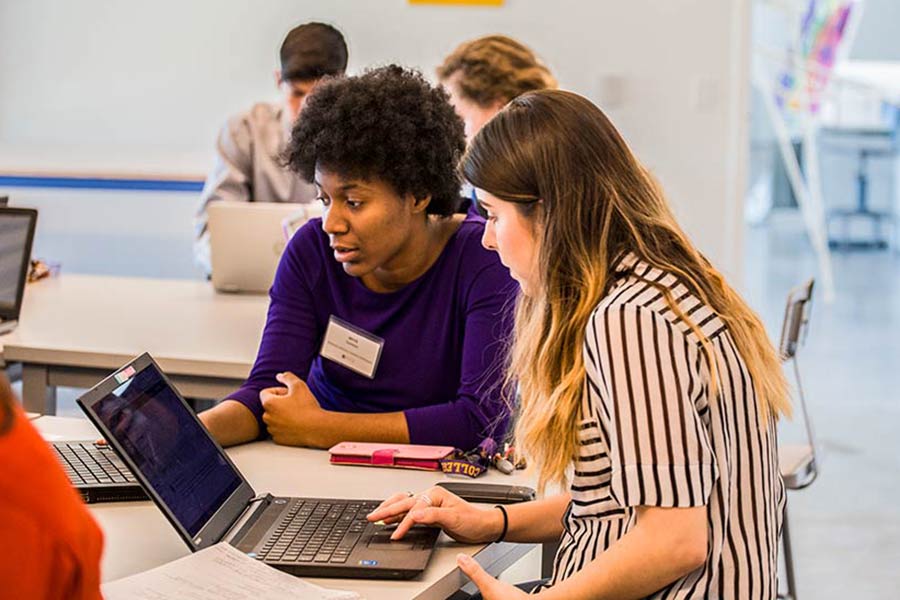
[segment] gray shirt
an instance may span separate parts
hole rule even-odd
[[[194,253],[195,261],[207,274],[211,272],[206,208],[209,203],[218,200],[253,202],[289,202],[310,203],[316,198],[315,188],[281,165],[280,158],[289,137],[292,124],[284,107],[278,104],[258,103],[248,110],[229,119],[220,132],[217,140],[215,162],[202,190],[199,208],[195,218],[195,234]]]

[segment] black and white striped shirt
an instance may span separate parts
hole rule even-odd
[[[785,496],[777,462],[774,420],[760,426],[756,393],[746,367],[723,321],[671,274],[658,270],[630,254],[616,269],[620,278],[594,311],[587,327],[584,348],[586,383],[578,434],[580,445],[570,489],[572,500],[567,512],[551,585],[578,571],[621,538],[635,525],[637,506],[672,507],[708,506],[709,552],[704,566],[649,597],[656,599],[772,599],[776,598],[777,541],[780,534]],[[718,369],[718,397],[709,399],[710,371],[698,337],[667,305],[663,296],[648,280],[670,289],[682,312],[709,338]]]

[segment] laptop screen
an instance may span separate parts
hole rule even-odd
[[[244,480],[203,428],[152,362],[91,405],[91,410],[145,478],[157,496],[191,537],[195,536]],[[127,369],[116,374],[117,381],[126,379]]]
[[[21,290],[24,285],[25,273],[30,252],[30,243],[35,215],[27,211],[0,210],[0,314],[9,314],[15,310],[21,296]]]

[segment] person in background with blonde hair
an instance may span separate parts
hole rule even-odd
[[[527,46],[511,38],[500,35],[490,35],[465,42],[456,48],[437,69],[437,75],[441,85],[449,92],[451,103],[464,122],[467,139],[472,139],[479,129],[509,101],[525,92],[557,87],[557,82],[549,70]]]
[[[488,120],[498,113],[501,108],[512,99],[526,92],[557,87],[557,82],[549,70],[527,46],[511,38],[500,35],[489,35],[462,43],[451,53],[437,69],[437,76],[442,86],[449,94],[451,104],[464,123],[466,139],[471,140]],[[464,189],[463,194],[467,199],[459,209],[473,215],[482,216],[474,190]]]
[[[386,500],[369,518],[399,524],[393,536],[399,539],[415,523],[438,525],[456,539],[469,542],[561,540],[552,579],[526,588],[548,598],[774,599],[777,591],[777,550],[785,497],[777,462],[775,421],[791,409],[781,365],[759,319],[680,229],[661,191],[604,114],[584,97],[564,91],[540,91],[519,96],[487,124],[473,140],[461,164],[464,177],[476,187],[489,219],[482,243],[495,251],[521,285],[508,376],[519,384],[521,398],[514,439],[536,469],[540,488],[566,486],[569,492],[514,506],[480,509],[437,487],[411,498],[401,493]],[[488,576],[471,558],[460,555],[459,565],[488,599],[525,597],[525,592]]]

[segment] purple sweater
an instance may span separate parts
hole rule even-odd
[[[470,450],[486,436],[503,437],[509,417],[500,393],[505,345],[511,333],[514,300],[519,289],[495,254],[481,247],[484,219],[469,215],[449,241],[434,265],[418,279],[394,293],[376,293],[365,287],[359,279],[347,275],[334,257],[319,219],[313,219],[296,233],[283,253],[271,290],[267,321],[254,367],[244,385],[229,397],[247,406],[259,420],[261,435],[266,435],[258,393],[265,387],[280,386],[274,375],[288,370],[305,380],[321,406],[327,410],[356,413],[404,411],[412,443],[451,445]],[[319,355],[324,333],[331,315],[386,340],[374,379],[369,379]]]

